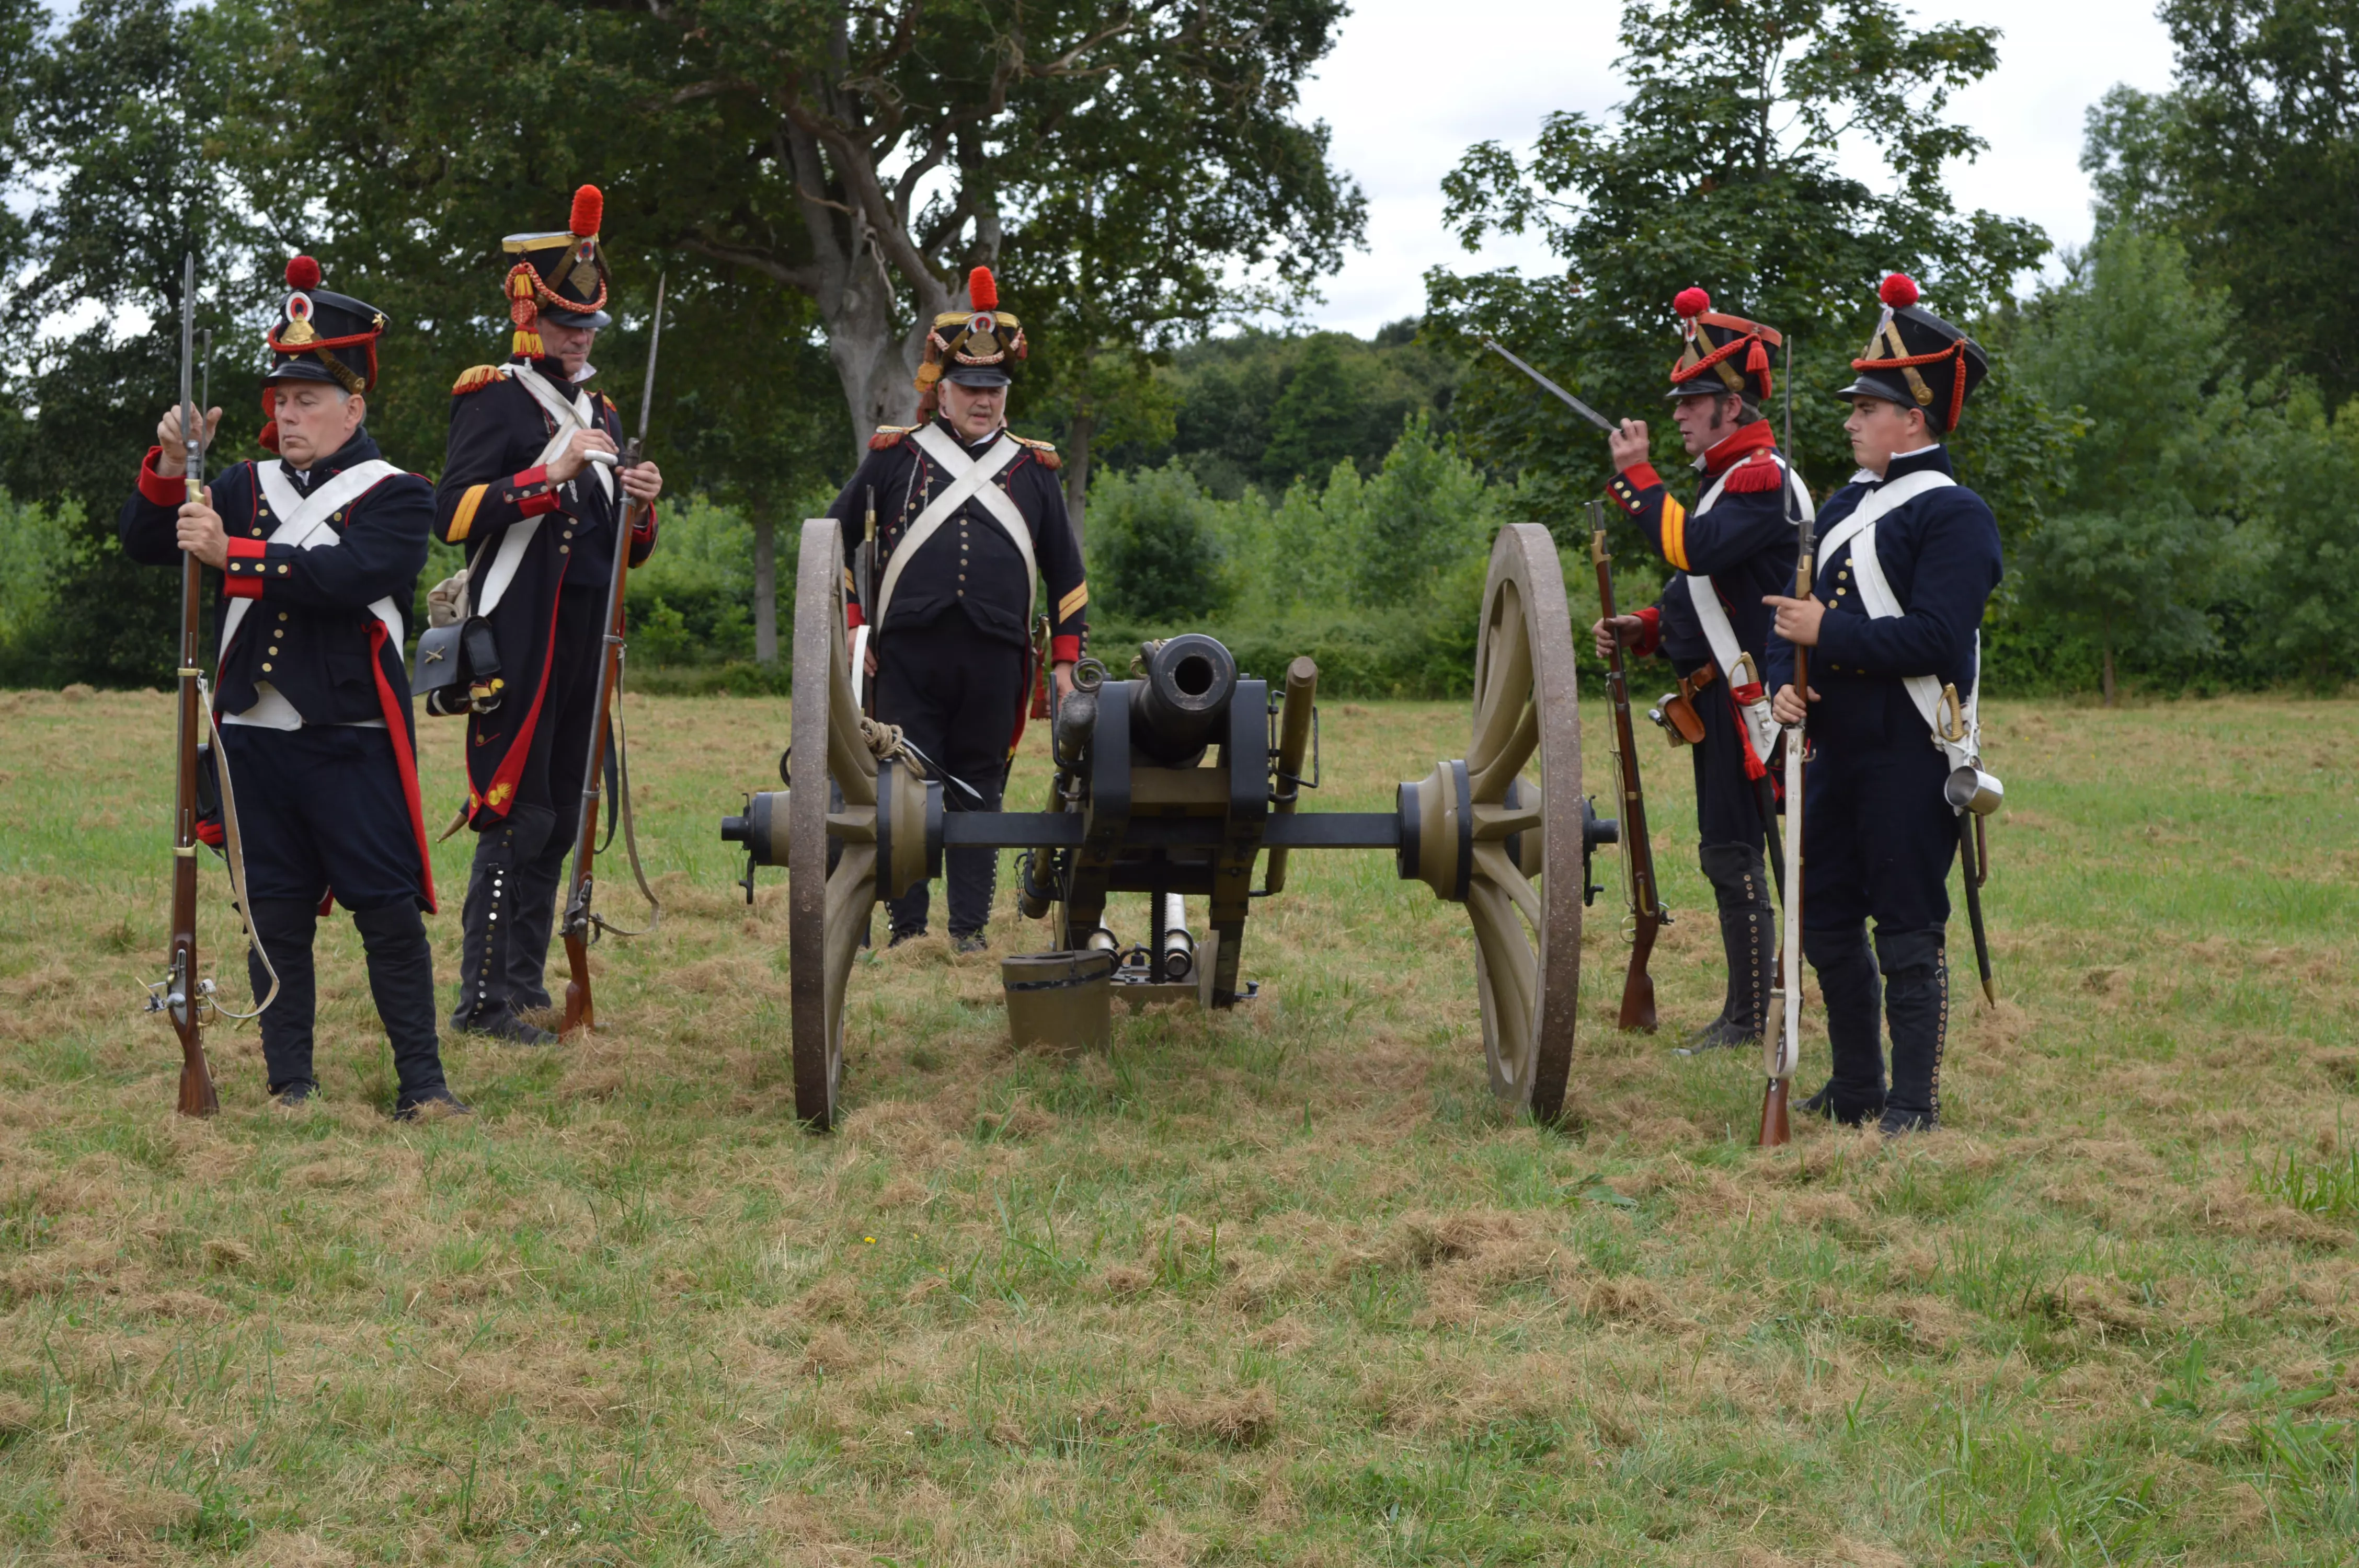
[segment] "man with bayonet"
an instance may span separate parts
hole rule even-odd
[[[1729,978],[1720,1015],[1687,1037],[1682,1052],[1756,1043],[1766,1028],[1777,942],[1764,845],[1775,831],[1775,798],[1767,765],[1777,734],[1763,681],[1771,618],[1761,598],[1792,587],[1797,547],[1793,512],[1810,507],[1809,492],[1780,453],[1761,406],[1775,390],[1770,351],[1782,343],[1777,330],[1714,310],[1704,289],[1690,287],[1675,298],[1683,343],[1669,375],[1674,423],[1699,474],[1700,496],[1690,509],[1674,497],[1649,461],[1650,436],[1645,422],[1625,419],[1608,440],[1616,472],[1608,492],[1675,574],[1657,604],[1592,628],[1602,658],[1615,642],[1643,655],[1659,652],[1673,664],[1680,685],[1655,715],[1673,739],[1692,750],[1701,868],[1714,893]]]
[[[1972,812],[1995,798],[1995,782],[1980,772],[1977,719],[1978,625],[2004,571],[1998,531],[1989,505],[1956,481],[1942,438],[1956,427],[1968,398],[1988,372],[1984,351],[1959,330],[1918,305],[1917,285],[1894,274],[1880,287],[1881,317],[1843,395],[1854,407],[1845,424],[1860,470],[1821,513],[1812,594],[1765,594],[1776,620],[1768,670],[1779,722],[1808,725],[1810,750],[1804,787],[1800,946],[1824,996],[1833,1074],[1803,1108],[1853,1125],[1874,1120],[1891,1137],[1939,1124],[1939,1075],[1947,1031],[1947,874]],[[1892,1068],[1887,1089],[1879,1023],[1889,1024]],[[1794,685],[1797,649],[1808,651],[1803,694]]]
[[[435,500],[435,535],[468,552],[460,620],[490,634],[468,639],[466,678],[429,698],[429,709],[468,714],[466,822],[479,836],[462,915],[462,975],[453,1026],[523,1044],[549,1044],[557,1037],[525,1015],[550,1006],[545,976],[556,901],[594,725],[603,662],[607,594],[626,503],[641,503],[627,557],[635,567],[654,549],[662,477],[653,462],[622,465],[620,417],[612,400],[583,386],[596,373],[587,358],[608,313],[610,274],[599,240],[603,199],[594,185],[576,191],[568,231],[508,235],[505,294],[516,330],[508,362],[468,370],[453,386],[447,461]]]
[[[1036,674],[1032,639],[1037,579],[1045,580],[1049,599],[1049,657],[1060,697],[1081,653],[1088,593],[1051,445],[1016,436],[1005,424],[1011,366],[1026,356],[1023,331],[1015,315],[998,309],[995,282],[987,268],[973,268],[967,284],[971,308],[936,316],[918,377],[919,424],[879,428],[866,458],[827,513],[843,525],[848,614],[853,631],[867,625],[866,672],[875,682],[875,717],[898,727],[942,782],[946,809],[996,811]],[[995,888],[996,851],[957,848],[945,855],[949,936],[961,953],[983,949]],[[893,946],[924,934],[929,890],[921,882],[888,905]],[[859,558],[874,507],[875,557]],[[863,601],[857,580],[874,571],[873,602]]]
[[[398,1086],[395,1114],[408,1118],[432,1105],[465,1110],[448,1087],[438,1049],[430,947],[419,912],[436,907],[415,760],[409,682],[403,660],[408,612],[425,558],[434,503],[430,483],[384,460],[364,425],[386,319],[375,307],[323,288],[318,263],[301,255],[288,263],[279,318],[266,337],[274,362],[265,381],[262,444],[278,456],[229,466],[194,501],[184,475],[217,428],[222,410],[209,410],[192,451],[179,407],[165,416],[118,524],[126,552],[144,564],[179,567],[189,556],[220,576],[215,705],[223,756],[213,759],[240,809],[226,847],[244,862],[245,915],[258,947],[248,954],[255,995],[277,994],[258,1021],[269,1093],[281,1107],[301,1106],[320,1088],[313,1055],[315,923],[331,900],[350,911],[363,940],[371,993],[391,1043]],[[225,820],[217,816],[204,837],[217,844]]]

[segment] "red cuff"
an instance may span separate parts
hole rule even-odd
[[[1642,461],[1623,471],[1623,476],[1635,491],[1661,485],[1663,481],[1649,462]]]
[[[640,520],[633,526],[634,540],[652,540],[656,535],[658,524],[656,504],[650,503],[642,510]]]
[[[1050,646],[1050,664],[1077,663],[1081,656],[1081,638],[1078,634],[1052,636]]]
[[[1658,606],[1650,606],[1636,612],[1642,624],[1642,634],[1638,643],[1633,645],[1633,652],[1639,657],[1654,656],[1660,645],[1660,611]]]
[[[856,630],[865,623],[861,606],[856,600],[846,600],[846,623],[847,631]]]
[[[224,591],[227,597],[234,599],[257,599],[262,596],[264,585],[260,575],[247,576],[233,571],[226,577]]]
[[[154,504],[176,509],[187,501],[186,477],[166,478],[156,471],[155,465],[162,451],[161,447],[151,447],[143,461],[137,482],[138,491],[143,497]]]
[[[503,484],[501,501],[516,507],[520,515],[527,518],[539,516],[558,509],[560,504],[555,487],[549,481],[544,465],[538,465],[509,477]]]
[[[226,543],[227,555],[234,559],[260,559],[266,555],[266,542],[257,538],[229,538]]]

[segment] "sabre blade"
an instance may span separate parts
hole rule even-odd
[[[1545,390],[1559,398],[1583,418],[1609,436],[1618,434],[1618,427],[1585,403],[1562,388],[1491,338],[1485,337],[1481,341],[1524,373]]]

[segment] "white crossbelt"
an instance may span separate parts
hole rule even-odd
[[[522,385],[556,424],[556,428],[534,466],[544,467],[566,449],[575,432],[600,427],[594,405],[586,392],[576,390],[571,400],[530,364],[502,366],[503,372]],[[474,615],[489,615],[506,593],[521,565],[524,555],[540,528],[542,518],[537,515],[510,526],[503,535],[479,591],[473,594]],[[588,464],[610,502],[614,496],[614,479],[604,464]]]
[[[1024,623],[1028,626],[1038,600],[1037,563],[1028,524],[1005,490],[991,481],[1023,454],[1025,448],[1006,432],[980,459],[973,458],[937,425],[928,424],[914,432],[913,438],[927,455],[951,476],[951,483],[923,509],[894,550],[877,594],[873,623],[882,631],[891,599],[905,567],[925,543],[970,499],[976,499],[1009,535],[1023,558],[1028,603]]]
[[[282,460],[254,465],[266,500],[280,519],[266,543],[310,550],[338,546],[341,537],[330,525],[330,517],[381,481],[404,470],[382,460],[370,460],[342,471],[305,496],[288,476]],[[254,600],[233,599],[223,619],[218,648],[224,656]],[[388,595],[367,607],[386,627],[398,654],[402,643],[401,613]]]
[[[1745,653],[1708,574],[1687,573],[1690,599],[1723,679],[1734,692],[1739,661]],[[1766,762],[1779,731],[1767,691],[1756,701],[1737,704],[1756,759]],[[1785,490],[1799,495],[1799,517],[1815,519],[1815,506],[1808,490],[1781,454],[1773,454],[1780,468]],[[1715,504],[1738,465],[1733,465],[1701,495],[1690,516],[1703,516]],[[1756,669],[1756,681],[1766,672]]]
[[[1863,605],[1871,619],[1897,618],[1905,613],[1884,572],[1875,547],[1875,524],[1883,516],[1911,501],[1956,483],[1949,475],[1922,470],[1884,485],[1866,498],[1856,510],[1832,529],[1821,546],[1820,560],[1832,562],[1847,544]],[[1979,763],[1979,631],[1975,633],[1973,676],[1962,701],[1965,738],[1955,741],[1943,735],[1940,710],[1943,685],[1930,674],[1904,677],[1904,686],[1953,767]]]

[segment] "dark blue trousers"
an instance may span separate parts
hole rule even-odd
[[[255,901],[299,900],[317,903],[330,892],[348,910],[364,912],[408,902],[423,905],[422,863],[391,739],[384,729],[346,726],[310,726],[291,731],[224,724],[222,733],[238,803],[249,896]]]
[[[1821,741],[1806,770],[1805,790],[1803,924],[1808,930],[1857,930],[1869,919],[1884,935],[1939,929],[1950,916],[1946,881],[1959,841],[1958,818],[1941,795],[1949,763],[1922,730],[1876,746]]]

